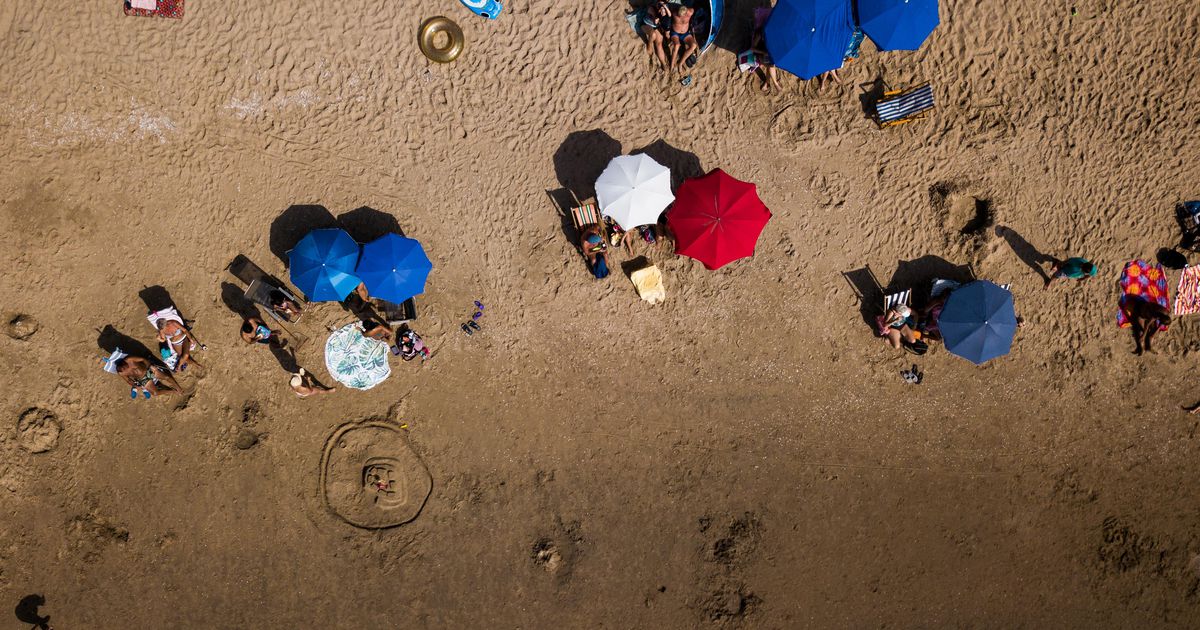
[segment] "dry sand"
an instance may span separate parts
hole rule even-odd
[[[1199,7],[1191,0],[1077,0],[1074,18],[1068,2],[944,0],[942,24],[919,53],[865,53],[843,73],[847,87],[819,93],[789,76],[783,96],[767,97],[733,68],[753,5],[734,3],[720,46],[705,56],[689,89],[653,75],[616,2],[511,1],[498,22],[484,22],[453,2],[188,1],[183,21],[123,17],[117,0],[0,3],[1,229],[5,430],[0,433],[0,603],[40,592],[56,628],[438,628],[943,627],[1195,627],[1200,601],[1199,420],[1178,408],[1198,401],[1193,363],[1200,325],[1179,321],[1150,356],[1133,357],[1131,336],[1113,325],[1120,264],[1178,241],[1173,204],[1200,196]],[[426,366],[396,362],[393,378],[374,390],[298,400],[271,355],[236,338],[238,282],[224,268],[239,253],[283,277],[281,254],[305,229],[337,218],[359,236],[397,226],[426,245],[435,265],[416,326],[437,354]],[[545,191],[568,187],[582,196],[609,156],[645,147],[685,176],[717,167],[757,184],[773,214],[755,258],[709,273],[697,263],[655,251],[670,297],[657,308],[638,301],[623,274],[591,281]],[[1026,325],[1011,354],[979,369],[939,348],[920,360],[927,380],[910,387],[897,374],[913,362],[872,338],[846,273],[869,265],[884,284],[930,273],[943,260],[1012,286]],[[415,521],[383,530],[356,529],[327,510],[319,483],[326,440],[342,425],[382,417],[406,423],[405,439],[432,477],[432,493]],[[195,394],[185,401],[134,401],[93,359],[120,334],[153,345],[139,291],[161,285],[208,343],[206,374],[182,376]],[[884,132],[864,118],[861,86],[881,78],[896,87],[930,79],[940,106],[929,121]],[[461,23],[468,49],[454,65],[431,65],[417,51],[414,32],[422,19],[442,13]],[[1088,256],[1102,265],[1098,279],[1042,291],[1035,254]],[[320,305],[299,328],[312,337],[298,359],[327,382],[320,353],[325,326],[347,321],[337,305]],[[467,338],[456,329],[477,297],[487,304],[483,333]],[[982,230],[963,235],[980,209]]]

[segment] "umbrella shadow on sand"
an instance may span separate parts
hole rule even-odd
[[[649,145],[631,152],[631,155],[644,154],[671,170],[672,190],[677,190],[684,180],[705,175],[699,158],[693,153],[681,150],[660,139]]]
[[[753,33],[754,11],[759,8],[770,8],[772,3],[768,0],[757,0],[749,2],[729,2],[724,5],[725,11],[720,29],[713,45],[737,55],[749,48]]]
[[[272,222],[269,233],[269,246],[272,253],[287,267],[288,263],[287,253],[307,234],[316,229],[339,227],[337,220],[329,210],[320,205],[302,204],[290,206]]]
[[[580,131],[569,133],[553,156],[555,172],[560,186],[580,201],[588,200],[595,196],[594,184],[610,161],[621,154],[621,144],[604,131],[596,130]]]
[[[404,232],[395,216],[391,214],[366,206],[362,206],[340,215],[336,219],[336,224],[348,233],[353,238],[360,243],[365,244],[391,233],[405,236]]]
[[[964,283],[976,280],[971,265],[957,265],[935,255],[927,255],[911,260],[898,262],[896,270],[886,285],[881,284],[869,265],[842,273],[859,300],[860,314],[865,324],[872,330],[876,329],[875,317],[883,314],[883,296],[898,293],[907,289],[912,289],[912,305],[916,308],[921,308],[928,302],[934,279],[946,279]]]

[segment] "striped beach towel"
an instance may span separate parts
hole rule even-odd
[[[900,121],[934,108],[934,100],[931,85],[927,83],[893,97],[879,101],[876,105],[878,119],[880,124],[890,123]]]
[[[1175,299],[1173,312],[1174,316],[1189,315],[1200,313],[1200,265],[1185,267],[1182,271]]]
[[[1130,261],[1125,265],[1119,283],[1122,291],[1116,322],[1121,329],[1132,325],[1126,312],[1127,304],[1138,299],[1152,301],[1170,310],[1170,302],[1165,271],[1162,265],[1138,259]],[[1159,331],[1165,331],[1168,326],[1161,326]]]

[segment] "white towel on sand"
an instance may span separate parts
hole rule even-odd
[[[130,0],[130,5],[132,9],[157,10],[157,0]]]
[[[124,352],[117,346],[108,358],[103,360],[103,370],[112,374],[117,374],[117,370],[115,363],[119,360],[130,355]]]
[[[186,324],[174,306],[150,313],[147,318],[151,325],[158,329],[158,323],[160,320],[175,321],[186,328]]]

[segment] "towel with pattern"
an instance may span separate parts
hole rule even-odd
[[[365,337],[362,333],[362,325],[358,322],[353,322],[332,333],[328,339],[325,350],[326,365],[333,378],[349,387],[362,390],[370,389],[390,376],[389,353],[388,344],[378,340]]]
[[[1196,266],[1187,266],[1182,270],[1174,304],[1173,314],[1176,316],[1189,315],[1200,313],[1200,265]]]
[[[1128,262],[1123,269],[1119,283],[1122,291],[1117,317],[1117,325],[1122,329],[1132,325],[1126,311],[1127,304],[1132,300],[1140,299],[1154,302],[1169,309],[1170,303],[1165,271],[1162,265],[1138,259]],[[1162,325],[1159,331],[1165,331],[1168,326]]]

